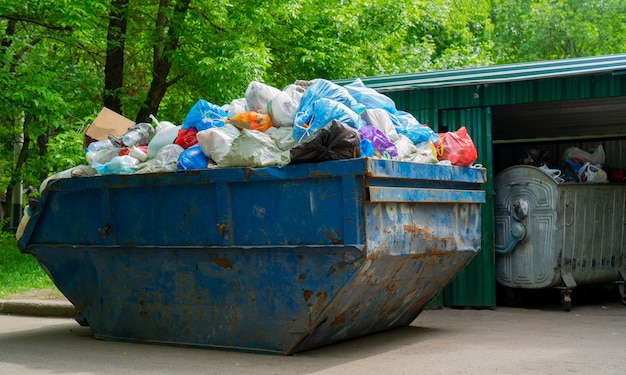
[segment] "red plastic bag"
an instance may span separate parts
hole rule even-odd
[[[443,153],[437,157],[440,160],[449,160],[452,165],[469,167],[477,158],[477,153],[474,144],[465,127],[465,125],[456,131],[443,133],[439,134],[441,141],[441,146],[443,149]]]
[[[174,143],[186,149],[191,147],[198,143],[196,135],[199,131],[195,128],[191,127],[186,129],[179,129],[177,137]]]

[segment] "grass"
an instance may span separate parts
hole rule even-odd
[[[12,295],[22,293],[34,289],[47,289],[54,288],[54,284],[48,276],[43,270],[32,255],[28,254],[22,254],[17,246],[17,241],[14,235],[6,232],[0,232],[0,299],[9,299]]]

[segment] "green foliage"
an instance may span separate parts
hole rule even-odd
[[[588,1],[582,0],[534,0],[530,1],[502,0],[494,2],[492,14],[495,27],[494,44],[496,48],[496,61],[504,63],[509,62],[532,61],[621,53],[626,50],[626,42],[623,37],[626,33],[626,3],[621,0]]]
[[[17,242],[14,236],[5,232],[0,232],[0,298],[7,298],[16,293],[25,291],[32,288],[48,288],[53,287],[53,282],[43,270],[32,256],[28,254],[22,254],[17,247]]]
[[[116,91],[122,103],[122,114],[133,120],[144,106],[153,79],[154,65],[161,57],[171,63],[164,96],[159,105],[157,118],[180,124],[193,104],[201,97],[220,106],[242,97],[250,81],[259,81],[281,89],[296,80],[317,78],[336,79],[488,65],[498,62],[514,62],[623,52],[626,48],[626,3],[620,0],[430,0],[424,1],[346,0],[241,0],[191,1],[188,11],[180,12],[176,8],[183,0],[162,3],[146,0],[127,0],[128,26],[124,40],[125,52],[123,87]],[[111,2],[102,0],[70,1],[0,0],[0,124],[0,191],[7,190],[11,178],[34,186],[50,175],[84,162],[80,133],[102,108],[108,21]],[[18,159],[22,137],[29,141],[26,159]],[[167,22],[159,24],[159,9]]]

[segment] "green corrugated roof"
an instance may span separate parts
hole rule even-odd
[[[484,67],[403,74],[366,77],[361,79],[366,86],[382,92],[450,86],[459,86],[529,80],[545,79],[571,76],[603,74],[626,74],[626,54],[611,55],[521,63],[496,65]],[[353,79],[333,81],[339,84],[347,84],[355,80]]]

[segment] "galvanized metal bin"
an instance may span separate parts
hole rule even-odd
[[[507,288],[526,289],[561,288],[564,308],[568,311],[571,307],[571,290],[578,285],[595,284],[614,281],[623,282],[626,268],[626,184],[557,183],[549,174],[534,166],[518,165],[506,169],[497,175],[494,182],[495,192],[495,226],[496,276],[497,282]],[[619,286],[623,303],[625,300],[623,283]],[[516,290],[507,290],[512,294]]]
[[[423,309],[480,251],[481,205],[486,199],[480,185],[485,182],[485,169],[452,167],[363,158],[357,159],[280,167],[215,169],[176,174],[109,176],[54,180],[43,193],[19,243],[22,252],[32,254],[62,292],[80,312],[79,321],[89,325],[95,338],[271,353],[290,354],[358,336],[409,325]]]

